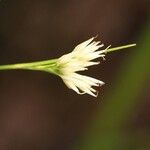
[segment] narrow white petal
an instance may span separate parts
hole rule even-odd
[[[104,82],[94,78],[88,76],[82,75],[75,73],[73,75],[72,73],[72,78],[80,80],[82,80],[82,81],[90,86],[97,86],[105,84],[104,83]]]
[[[76,82],[77,84],[76,85],[79,89],[88,94],[92,96],[96,97],[96,94],[93,92],[92,92],[94,89],[91,90],[91,86],[85,82],[81,81]]]
[[[73,79],[73,81],[76,86],[77,87],[82,91],[84,92],[82,93],[86,93],[92,96],[97,97],[97,94],[95,94],[96,92],[96,90],[90,87],[94,84],[92,82],[92,85],[88,84],[91,82],[86,80],[81,80],[84,79],[80,77],[83,75],[80,75],[76,74],[76,77],[78,78]],[[97,85],[98,84],[94,85],[97,86]]]
[[[87,76],[83,75],[81,76],[88,80],[94,83],[101,84],[99,85],[104,85],[105,83],[104,82],[94,78]]]
[[[99,95],[97,93],[93,93],[89,90],[88,92],[87,90],[87,94],[91,95],[92,96],[97,97]]]
[[[85,57],[86,60],[88,61],[96,59],[102,57],[106,56],[102,54],[98,54],[98,52],[96,52],[91,54],[90,54]]]
[[[86,67],[96,65],[100,63],[101,62],[90,62],[90,61],[85,64]]]
[[[88,41],[83,42],[75,47],[74,50],[75,51],[79,51],[83,49],[90,43],[93,41],[94,37],[91,38],[87,40]]]

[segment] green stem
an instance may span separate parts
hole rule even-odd
[[[34,70],[43,70],[44,72],[45,66],[49,65],[49,67],[51,67],[55,65],[57,59],[53,59],[51,60],[47,60],[34,62],[28,63],[20,63],[14,64],[2,65],[0,66],[0,70],[8,70],[19,69]]]
[[[6,70],[21,69],[32,70],[47,71],[54,73],[55,73],[56,69],[55,71],[56,68],[55,67],[57,59],[50,59],[52,60],[47,60],[34,62],[28,63],[22,63],[12,64],[4,65],[0,65],[0,70]],[[107,52],[112,52],[118,50],[127,48],[132,47],[137,45],[135,44],[131,44],[127,45],[118,47],[112,48],[107,49]]]
[[[123,49],[128,48],[135,46],[137,45],[135,44],[130,44],[128,45],[122,46],[111,48],[110,47],[107,51],[108,53],[111,52]]]

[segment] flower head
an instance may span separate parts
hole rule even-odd
[[[92,87],[95,86],[100,86],[104,84],[104,82],[94,78],[80,74],[77,72],[87,70],[89,66],[96,65],[100,63],[99,61],[92,61],[94,60],[101,57],[104,59],[106,53],[112,52],[115,51],[122,49],[129,48],[137,45],[135,44],[130,44],[122,46],[111,48],[109,48],[110,46],[103,50],[98,49],[104,46],[100,41],[94,41],[94,37],[76,46],[72,52],[61,57],[57,59],[52,59],[34,62],[26,63],[21,63],[4,65],[0,65],[0,71],[3,70],[10,70],[17,69],[43,71],[56,75],[60,76],[64,82],[68,87],[69,88],[73,90],[79,94],[88,94],[93,96],[96,97],[98,92]]]
[[[97,91],[92,87],[95,86],[100,86],[104,84],[104,82],[94,78],[77,73],[78,71],[82,71],[87,70],[89,66],[96,65],[100,63],[99,61],[92,61],[94,60],[101,57],[104,59],[105,55],[106,52],[109,47],[104,50],[100,50],[98,49],[104,46],[100,41],[93,41],[94,39],[94,37],[76,46],[72,52],[68,54],[64,55],[58,59],[57,64],[58,68],[59,66],[60,73],[59,75],[67,86],[69,88],[73,90],[79,94],[87,94],[91,95],[95,97],[97,96]]]

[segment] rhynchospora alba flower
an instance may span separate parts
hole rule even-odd
[[[60,76],[66,85],[71,89],[72,89],[79,94],[87,94],[91,95],[95,97],[97,96],[97,91],[92,87],[95,86],[100,86],[104,84],[104,82],[94,78],[80,74],[77,72],[87,70],[89,66],[96,65],[100,63],[99,61],[94,61],[95,59],[100,58],[100,57],[104,59],[106,53],[135,46],[137,45],[135,44],[130,44],[122,46],[111,48],[109,48],[110,46],[103,50],[98,49],[104,46],[100,41],[94,41],[94,37],[90,39],[76,46],[72,52],[61,57],[57,59],[52,59],[34,62],[26,63],[9,64],[5,65],[0,65],[0,71],[4,70],[23,69],[27,70],[44,71]]]
[[[100,50],[98,49],[104,46],[100,41],[94,41],[94,37],[76,46],[72,52],[68,54],[64,55],[57,60],[57,65],[59,69],[59,75],[67,86],[69,88],[73,90],[79,94],[87,94],[97,97],[98,93],[93,87],[94,86],[101,86],[105,83],[104,82],[94,78],[77,73],[78,71],[82,71],[87,70],[89,66],[96,65],[100,63],[99,61],[92,61],[94,60],[101,57],[104,59],[107,50],[110,46],[103,50]]]

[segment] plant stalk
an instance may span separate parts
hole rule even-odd
[[[55,71],[56,67],[55,68],[57,59],[50,59],[52,60],[47,60],[34,62],[28,63],[22,63],[12,64],[4,65],[0,65],[0,70],[12,70],[17,69],[32,70],[47,71],[53,73],[55,73],[56,69]],[[137,45],[135,44],[130,44],[128,45],[122,46],[111,48],[108,49],[107,52],[111,52],[127,48],[129,48]]]
[[[128,48],[136,46],[136,44],[130,44],[122,46],[111,48],[110,47],[107,51],[107,53],[119,50]]]

